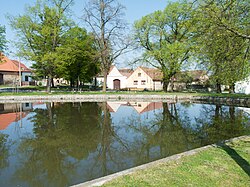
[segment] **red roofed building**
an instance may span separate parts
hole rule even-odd
[[[147,89],[148,90],[161,90],[163,89],[162,78],[163,76],[161,71],[157,69],[151,68],[142,67],[138,67],[128,79],[127,82],[128,82],[127,84],[128,88],[132,89],[141,90]]]
[[[21,76],[22,85],[30,85],[32,82],[31,73],[31,69],[27,68],[24,64],[18,61],[14,60],[10,60],[8,57],[4,56],[3,56],[0,62],[0,85],[11,85],[15,84],[20,85],[19,80]]]
[[[12,104],[6,103],[4,104],[0,104],[0,131],[3,130],[5,130],[10,124],[14,122],[18,122],[22,119],[26,117],[33,108],[33,104],[29,103]]]

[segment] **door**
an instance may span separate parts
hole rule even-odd
[[[114,81],[113,79],[114,90],[120,90],[120,80],[119,79],[115,79]]]
[[[1,86],[4,82],[3,81],[3,74],[0,74],[0,84]]]

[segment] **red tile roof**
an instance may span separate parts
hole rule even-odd
[[[193,80],[191,81],[198,81],[203,80],[205,81],[209,79],[206,71],[202,70],[188,70],[190,71],[185,71],[177,73],[174,77],[175,79],[175,81],[182,81],[183,77],[188,76],[192,78]]]
[[[8,57],[4,56],[3,57],[1,60],[0,65],[0,71],[16,72],[19,72],[19,61],[14,60],[10,60]],[[20,62],[20,70],[23,72],[31,72],[31,69],[27,68],[24,64]]]
[[[133,71],[132,69],[119,69],[119,71],[123,76],[130,77],[128,76],[132,75]]]
[[[145,112],[153,111],[159,109],[163,108],[163,106],[162,102],[152,102],[148,105],[146,105],[148,106],[144,108],[140,113],[141,114]]]
[[[151,78],[153,79],[151,80],[157,81],[161,81],[163,78],[163,74],[159,69],[151,68],[143,67],[139,67]]]
[[[28,113],[22,112],[21,116],[20,117],[20,112],[16,112],[18,113],[12,113],[0,114],[0,130],[5,130],[11,123],[16,122],[17,122],[22,118],[26,117]]]

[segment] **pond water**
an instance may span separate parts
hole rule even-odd
[[[242,135],[250,134],[250,108],[244,108],[205,104],[148,102],[107,102],[103,103],[91,102],[84,103],[34,103],[12,104],[0,104],[0,186],[53,186],[68,186],[80,183],[168,156]]]

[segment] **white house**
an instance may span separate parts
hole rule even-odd
[[[240,81],[235,83],[235,92],[238,93],[250,94],[250,75],[249,77],[244,80],[245,81]]]
[[[127,88],[130,89],[142,90],[146,89],[151,90],[161,90],[163,89],[162,78],[162,72],[157,69],[142,67],[138,67],[132,74],[132,75],[128,77],[127,84]]]
[[[108,89],[117,90],[123,89],[127,88],[127,80],[129,76],[133,73],[133,70],[129,69],[117,69],[117,67],[115,66],[111,66],[110,70],[107,77],[107,87]],[[100,87],[105,79],[101,76],[97,77],[97,83]]]

